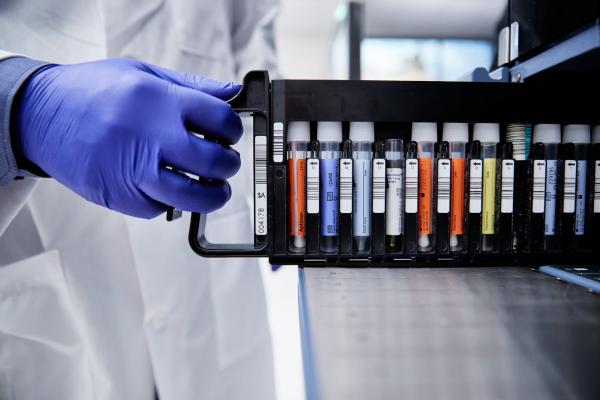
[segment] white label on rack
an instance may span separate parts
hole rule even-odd
[[[314,158],[310,158],[306,160],[307,167],[307,171],[306,175],[307,183],[307,214],[319,214],[319,199],[320,177],[320,164],[319,159]]]
[[[594,193],[593,212],[596,213],[600,213],[600,160],[596,160],[595,163],[594,187]]]
[[[532,212],[537,214],[544,213],[545,205],[545,192],[546,170],[546,160],[534,160],[533,165],[533,175],[532,198]]]
[[[275,122],[273,126],[273,161],[277,163],[278,162],[283,162],[284,157],[284,143],[283,122]]]
[[[267,137],[263,135],[255,136],[254,147],[254,162],[255,184],[255,235],[262,236],[267,234],[267,215],[268,211],[267,204]]]
[[[451,168],[451,163],[449,159],[439,159],[437,167],[438,167],[437,176],[437,212],[439,213],[446,214],[450,212],[450,202]]]
[[[470,166],[469,175],[470,179],[469,184],[469,213],[481,213],[482,205],[482,193],[483,163],[482,159],[471,159],[470,162]]]
[[[352,193],[353,185],[353,159],[343,158],[340,161],[340,213],[345,214],[351,214],[353,210],[353,191]]]
[[[577,164],[575,160],[565,160],[564,167],[564,186],[563,209],[563,213],[574,213],[575,211],[576,180],[577,170]]]
[[[501,183],[501,213],[513,213],[514,193],[514,160],[502,160]]]
[[[385,159],[375,158],[373,161],[373,185],[372,189],[373,203],[373,213],[380,214],[385,212]]]
[[[386,234],[393,236],[401,235],[403,231],[403,222],[404,218],[403,213],[404,194],[403,196],[404,172],[403,168],[386,168],[386,180],[387,184],[386,193]]]
[[[406,170],[405,174],[406,178],[405,193],[405,212],[413,214],[413,213],[417,213],[418,207],[418,178],[419,174],[418,159],[406,159]]]

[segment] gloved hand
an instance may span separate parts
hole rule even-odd
[[[240,86],[173,71],[129,59],[111,59],[80,64],[48,66],[35,73],[26,83],[16,107],[13,141],[16,155],[33,163],[49,175],[89,201],[132,216],[151,218],[164,212],[167,205],[193,212],[210,212],[223,206],[231,196],[231,189],[226,180],[237,172],[240,166],[240,155],[227,145],[237,143],[243,130],[240,118],[225,101],[239,92]],[[166,165],[201,177],[200,181],[190,179],[186,175],[169,170]],[[218,140],[221,144],[194,136],[190,131]]]

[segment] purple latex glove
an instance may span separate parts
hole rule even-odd
[[[193,212],[211,212],[221,207],[231,198],[231,189],[226,180],[237,172],[240,166],[240,155],[227,145],[238,142],[243,130],[240,118],[225,101],[239,92],[240,86],[173,71],[129,59],[111,59],[80,64],[48,66],[35,73],[24,86],[20,100],[16,105],[16,122],[13,142],[17,156],[36,165],[49,175],[89,201],[132,216],[151,218],[164,212],[167,205]],[[200,176],[200,182],[164,167],[168,166]],[[194,136],[190,131],[199,133],[221,144]]]

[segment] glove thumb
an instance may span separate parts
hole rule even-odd
[[[229,100],[235,96],[241,89],[241,85],[230,82],[223,82],[200,76],[184,72],[180,72],[144,63],[149,72],[162,79],[178,85],[201,91],[205,93],[225,101]]]

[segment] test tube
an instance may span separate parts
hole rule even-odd
[[[320,227],[320,249],[322,253],[336,253],[338,249],[339,200],[339,168],[340,146],[342,139],[342,128],[340,122],[324,121],[319,121],[317,127],[317,138],[320,144],[320,173],[321,183],[320,210],[321,214]]]
[[[577,166],[576,177],[575,217],[575,237],[582,237],[585,233],[586,207],[586,189],[587,169],[588,147],[590,140],[590,125],[573,124],[564,126],[562,143],[574,143],[575,157]]]
[[[544,157],[546,161],[545,187],[544,228],[545,243],[544,247],[548,249],[554,248],[557,244],[555,241],[556,225],[557,180],[558,178],[558,157],[559,145],[561,142],[561,128],[559,124],[538,124],[534,126],[533,135],[533,143],[544,143]]]
[[[418,252],[430,252],[433,248],[433,230],[432,215],[433,211],[432,207],[433,195],[433,160],[437,138],[437,124],[429,122],[416,122],[412,124],[412,132],[411,136],[412,140],[417,143],[417,156],[419,163],[419,187],[418,210]]]
[[[385,144],[386,172],[386,202],[385,206],[386,236],[386,252],[400,252],[403,248],[404,214],[404,146],[402,139],[388,139]]]
[[[374,124],[371,122],[350,122],[350,140],[352,141],[353,159],[353,180],[354,184],[353,205],[353,233],[354,251],[358,254],[369,254],[371,246],[370,235],[371,237],[372,179],[372,147],[374,140]]]
[[[289,210],[289,251],[295,253],[304,253],[306,246],[306,182],[306,161],[308,148],[308,144],[310,140],[310,129],[309,122],[303,121],[288,122],[287,138],[288,176],[288,184],[289,190],[288,194]]]
[[[444,123],[443,128],[443,140],[449,143],[450,156],[452,168],[451,187],[450,230],[450,251],[457,252],[464,250],[464,218],[465,196],[465,169],[466,147],[468,140],[468,123]]]
[[[483,160],[483,187],[482,210],[482,251],[494,251],[496,239],[495,230],[496,185],[497,145],[500,139],[499,124],[495,123],[474,123],[473,140],[479,140],[481,144],[481,156]]]

